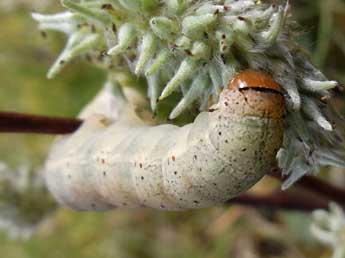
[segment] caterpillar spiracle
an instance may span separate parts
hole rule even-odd
[[[212,206],[226,201],[245,191],[262,178],[267,171],[275,165],[277,152],[282,144],[284,129],[284,98],[278,84],[266,74],[252,71],[244,71],[236,76],[225,90],[221,92],[219,101],[206,112],[199,113],[194,122],[181,127],[168,124],[151,126],[139,119],[125,101],[118,96],[110,95],[107,89],[103,90],[81,115],[86,120],[79,130],[71,135],[60,138],[55,144],[45,166],[45,178],[49,189],[58,201],[77,210],[105,210],[117,207],[149,207],[166,210],[185,210]],[[108,114],[94,115],[101,100],[107,99],[107,107],[113,107]],[[103,111],[108,109],[101,107]]]

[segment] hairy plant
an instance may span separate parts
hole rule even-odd
[[[165,113],[166,107],[173,103],[174,107],[169,109],[169,118],[173,119],[191,112],[197,107],[201,112],[218,101],[220,92],[238,72],[249,69],[265,72],[271,75],[283,88],[286,102],[286,111],[284,142],[278,154],[279,165],[283,170],[283,175],[290,175],[282,187],[287,188],[303,175],[318,172],[321,165],[345,166],[344,159],[345,155],[343,137],[330,121],[331,111],[325,101],[331,97],[331,90],[337,86],[337,82],[328,80],[309,60],[308,54],[296,42],[296,25],[291,15],[289,1],[284,5],[274,5],[260,1],[248,0],[214,0],[204,1],[182,0],[130,0],[98,0],[82,1],[62,0],[62,5],[68,9],[64,12],[51,15],[33,14],[33,18],[38,21],[40,30],[54,30],[66,33],[68,37],[66,46],[47,74],[51,79],[76,57],[81,56],[112,74],[122,71],[128,71],[131,76],[142,77],[146,80],[148,94],[152,111],[159,116]],[[144,88],[146,84],[138,81],[136,88]]]

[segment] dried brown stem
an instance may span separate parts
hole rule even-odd
[[[295,185],[307,190],[315,194],[332,201],[336,202],[345,207],[345,189],[335,186],[330,184],[325,181],[313,176],[304,176],[303,178],[298,181],[297,181]],[[275,169],[275,170],[269,173],[268,175],[277,179],[282,180],[281,173],[279,169]]]
[[[278,192],[271,195],[265,195],[265,196],[246,194],[231,200],[227,203],[236,203],[244,205],[248,205],[258,207],[266,207],[278,209],[300,210],[307,211],[318,209],[326,209],[328,206],[328,201],[334,201],[345,207],[345,190],[332,185],[315,177],[305,177],[298,181],[296,185],[314,194],[313,196],[309,195],[305,196],[302,194],[293,194],[289,192]],[[69,118],[62,118],[42,116],[23,114],[12,112],[0,112],[0,133],[25,133],[48,134],[66,134],[74,132],[82,123],[82,120]],[[269,175],[281,180],[281,178],[278,169],[273,172],[269,173]]]
[[[18,113],[12,112],[0,112],[0,133],[24,133],[47,134],[66,134],[74,132],[77,128],[81,125],[82,121],[77,119],[52,117],[32,115]]]
[[[318,209],[328,209],[328,201],[317,197],[306,194],[305,196],[299,193],[281,192],[277,192],[269,195],[264,195],[244,194],[237,197],[227,202],[229,204],[237,204],[249,206],[259,207],[273,209],[293,210],[304,211],[312,211]]]

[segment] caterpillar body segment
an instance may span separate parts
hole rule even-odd
[[[45,178],[49,189],[58,201],[72,208],[80,210],[105,210],[117,207],[149,207],[167,210],[183,210],[207,207],[222,203],[247,190],[275,165],[277,152],[281,146],[283,137],[283,125],[284,103],[283,97],[277,89],[266,88],[251,82],[247,87],[240,83],[241,79],[232,81],[229,88],[223,90],[218,103],[207,112],[200,113],[193,123],[180,127],[173,125],[164,125],[152,126],[146,124],[136,116],[127,102],[120,102],[127,108],[115,107],[121,109],[121,116],[110,118],[105,116],[92,114],[90,108],[83,116],[88,116],[86,121],[76,133],[59,139],[54,145],[45,169]]]

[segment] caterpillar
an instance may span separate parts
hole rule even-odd
[[[330,107],[323,102],[331,97],[331,90],[337,86],[337,82],[328,80],[310,61],[304,49],[297,44],[298,33],[291,12],[291,3],[287,0],[285,5],[268,3],[271,1],[247,0],[210,0],[206,1],[190,0],[75,0],[60,0],[66,11],[57,14],[45,15],[37,13],[32,14],[42,31],[52,30],[65,33],[68,38],[66,46],[48,72],[48,77],[53,78],[70,62],[78,57],[84,58],[115,77],[124,70],[134,83],[135,87],[148,95],[151,108],[157,118],[172,119],[175,124],[191,113],[193,117],[213,104],[217,103],[223,86],[233,79],[236,74],[247,69],[267,72],[282,88],[287,112],[284,134],[284,142],[278,157],[279,163],[284,175],[289,175],[282,188],[287,188],[304,175],[317,173],[322,165],[345,166],[344,159],[345,155],[344,146],[338,143],[339,131],[331,125]]]
[[[277,152],[282,144],[284,128],[283,116],[285,111],[283,95],[279,85],[268,75],[253,71],[245,71],[236,76],[222,92],[218,103],[205,112],[200,113],[193,123],[180,127],[169,124],[154,126],[148,125],[136,115],[123,99],[110,94],[108,89],[103,90],[81,115],[87,119],[79,130],[74,134],[60,138],[55,144],[45,166],[45,179],[49,189],[58,201],[77,210],[105,210],[117,207],[148,207],[166,210],[185,210],[212,206],[226,201],[245,191],[262,178],[267,171],[275,165]],[[108,110],[99,103],[114,107],[108,115],[94,115],[101,110]]]

